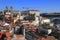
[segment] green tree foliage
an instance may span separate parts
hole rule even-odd
[[[6,9],[6,12],[9,10],[7,5],[5,11]]]

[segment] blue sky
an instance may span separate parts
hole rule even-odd
[[[21,7],[26,7],[30,9],[36,9],[40,10],[41,13],[48,12],[60,12],[60,0],[0,0],[0,10],[4,10],[6,5],[7,6],[9,6],[7,7],[13,6],[15,10],[23,10],[23,8]]]

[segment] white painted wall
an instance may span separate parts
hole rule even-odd
[[[50,23],[50,19],[44,19],[46,20],[42,20],[41,23],[41,24],[46,23],[48,23],[46,24]]]

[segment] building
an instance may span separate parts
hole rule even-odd
[[[5,17],[10,17],[11,15],[11,13],[10,12],[6,12],[5,15]]]
[[[40,16],[45,17],[50,19],[52,23],[53,22],[56,26],[56,24],[60,24],[60,13],[56,12],[52,13],[44,13],[40,14]]]
[[[36,14],[34,15],[39,16],[40,13],[39,10],[24,10],[26,11],[22,11],[22,13],[26,14],[30,13],[28,14]]]
[[[45,24],[43,23],[49,24],[50,23],[50,19],[46,18],[43,17],[41,21],[41,24]]]
[[[40,16],[50,18],[59,18],[60,17],[60,13],[53,12],[55,13],[44,13],[40,14]]]
[[[39,19],[40,15],[38,14],[40,14],[39,10],[26,10],[21,12],[23,13],[21,14],[24,14],[26,19],[29,20],[35,21],[31,23],[34,25],[39,25]]]

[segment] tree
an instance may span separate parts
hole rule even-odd
[[[13,17],[13,8],[14,7],[10,6],[11,17]]]
[[[8,7],[7,5],[5,10],[6,10],[7,13],[8,9]]]
[[[13,7],[11,5],[10,7],[10,12],[12,12],[13,11]]]

